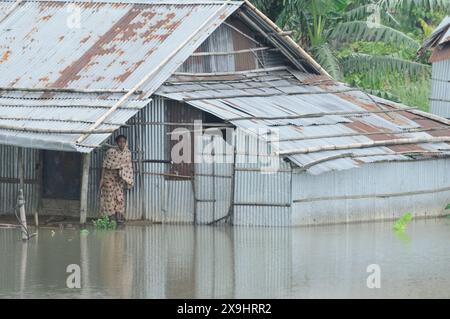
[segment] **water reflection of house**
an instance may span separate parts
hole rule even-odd
[[[393,218],[409,210],[421,217],[441,215],[450,197],[450,187],[446,173],[450,167],[449,154],[450,128],[447,120],[371,96],[335,81],[288,36],[246,1],[120,1],[79,1],[72,13],[81,17],[78,27],[70,13],[74,3],[67,1],[22,1],[17,5],[1,0],[2,50],[0,64],[0,141],[1,145],[0,212],[8,213],[15,204],[18,186],[18,145],[25,150],[25,186],[28,213],[77,215],[87,210],[89,216],[96,216],[98,209],[98,185],[101,162],[105,147],[118,132],[128,135],[135,163],[136,186],[128,195],[127,218],[167,223],[208,223],[225,219],[236,225],[284,226],[357,221]],[[218,132],[195,139],[195,151],[188,158],[204,151],[210,143],[216,143],[214,158],[222,157],[224,127],[240,128],[233,137],[235,145],[228,163],[171,163],[172,129],[185,126],[189,133],[196,133],[195,120],[206,122],[205,127],[219,128]]]
[[[427,38],[419,51],[419,55],[425,54],[428,49],[432,49],[433,51],[429,61],[432,63],[432,95],[430,99],[430,112],[446,118],[450,118],[450,16],[447,16],[439,25],[433,33]]]

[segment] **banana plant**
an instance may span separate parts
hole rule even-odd
[[[413,52],[420,47],[420,43],[410,35],[403,30],[399,17],[408,17],[410,11],[419,8],[430,11],[437,10],[443,10],[450,11],[450,0],[281,0],[254,0],[255,4],[263,10],[272,10],[271,15],[281,27],[294,31],[294,35],[297,41],[310,52],[317,61],[337,80],[342,80],[345,74],[357,71],[364,72],[371,69],[370,75],[374,77],[384,77],[387,72],[399,72],[412,77],[420,75],[428,76],[431,68],[428,64],[408,59],[398,54],[383,55],[379,54],[363,54],[353,52],[340,57],[337,53],[343,45],[348,45],[358,41],[383,43],[403,49],[407,49]],[[424,26],[423,21],[415,21],[420,25]],[[283,6],[272,6],[275,2]],[[429,32],[430,25],[423,33]]]

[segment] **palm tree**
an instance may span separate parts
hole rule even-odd
[[[450,9],[450,0],[281,0],[254,0],[255,4],[263,10],[276,8],[277,12],[271,12],[272,17],[276,16],[276,22],[285,29],[293,30],[296,40],[309,50],[316,60],[335,78],[339,80],[343,79],[344,74],[355,72],[369,72],[374,77],[383,77],[388,72],[396,72],[413,77],[419,75],[430,75],[430,65],[404,58],[401,54],[367,54],[351,52],[343,55],[336,54],[344,46],[359,41],[383,43],[396,46],[400,49],[406,48],[413,52],[420,47],[420,43],[413,37],[404,32],[399,18],[408,17],[408,13],[413,9],[422,8],[429,11]],[[274,7],[270,5],[273,1],[284,4],[282,6]],[[427,26],[423,20],[419,22]]]

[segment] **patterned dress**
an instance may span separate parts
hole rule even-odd
[[[129,189],[133,187],[134,183],[132,163],[130,150],[126,148],[122,151],[118,148],[112,148],[107,151],[102,167],[103,167],[103,186],[101,191],[100,212],[101,216],[110,216],[116,214],[123,214],[125,210],[125,198],[124,189],[127,188]]]

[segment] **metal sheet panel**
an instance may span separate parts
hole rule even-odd
[[[156,92],[159,95],[185,102],[204,111],[230,122],[241,129],[252,131],[263,141],[269,139],[265,135],[269,130],[278,136],[272,144],[274,151],[291,151],[307,149],[311,147],[353,145],[381,140],[389,140],[397,138],[428,138],[434,136],[450,136],[450,128],[445,128],[438,132],[422,132],[427,129],[445,126],[442,122],[409,112],[397,104],[373,96],[325,78],[290,70],[256,70],[245,73],[224,74],[223,76],[211,75],[174,76]],[[306,166],[309,173],[317,175],[328,171],[349,169],[358,167],[362,164],[390,160],[414,160],[409,156],[405,156],[403,152],[432,151],[448,156],[447,147],[441,143],[425,143],[426,145],[414,145],[383,147],[353,148],[344,150],[311,152],[303,154],[289,154],[285,156],[300,167]],[[353,157],[336,158],[351,151]]]
[[[6,214],[10,215],[14,213],[13,209],[17,206],[17,200],[19,188],[19,171],[17,157],[17,148],[10,146],[0,145],[0,214]],[[25,168],[25,187],[24,192],[26,204],[26,213],[32,215],[37,210],[39,194],[38,177],[38,168],[39,156],[38,151],[30,149],[24,149],[24,156],[23,156]]]
[[[167,78],[225,18],[240,6],[241,2],[232,2],[225,5],[226,1],[204,2],[181,1],[173,2],[162,2],[154,1],[140,2],[128,1],[115,3],[98,1],[81,1],[74,3],[70,1],[23,1],[2,23],[3,31],[0,36],[3,52],[9,52],[0,67],[2,74],[0,87],[24,87],[28,88],[43,87],[85,89],[132,89],[150,70],[158,70],[158,76],[153,79]],[[178,52],[168,63],[164,63],[173,52]],[[151,83],[146,87],[159,87],[160,83]],[[189,41],[191,34],[195,36]]]
[[[430,112],[437,115],[447,118],[450,118],[450,59],[442,61],[433,63],[432,70],[432,94],[430,100]]]
[[[413,162],[381,163],[370,164],[354,170],[328,172],[316,177],[306,173],[294,173],[292,183],[292,225],[332,224],[378,220],[395,219],[408,212],[412,213],[415,218],[422,217],[441,216],[446,214],[445,207],[450,201],[450,185],[446,173],[450,168],[450,160],[446,159]]]
[[[15,105],[22,107],[27,105],[31,112],[21,118],[17,107],[0,109],[0,124],[31,129],[51,127],[55,130],[86,130],[125,94],[110,96],[100,93],[69,96],[57,91],[45,92],[38,89],[67,89],[80,92],[130,90],[151,73],[150,79],[139,88],[143,91],[134,108],[119,110],[107,119],[116,124],[108,128],[117,129],[148,103],[147,99],[220,24],[243,3],[222,1],[204,2],[181,1],[173,2],[124,2],[82,1],[75,3],[71,1],[24,1],[2,21],[0,37],[0,70],[1,74],[0,87],[8,89],[8,93],[3,93],[0,105],[7,107],[11,102],[11,88],[15,89]],[[107,139],[110,134],[92,134],[80,145],[75,143],[80,134],[45,133],[0,129],[0,143],[4,144],[67,151],[89,152]],[[37,89],[36,93],[26,93],[22,89]],[[3,10],[10,1],[1,1]],[[49,105],[48,109],[40,108],[41,104]],[[92,106],[89,112],[86,106]],[[88,105],[83,103],[88,98]],[[103,107],[96,105],[103,102]]]
[[[165,115],[166,99],[157,97],[128,123],[129,127],[122,128],[109,139],[108,144],[114,144],[114,137],[118,134],[123,134],[127,136],[134,163],[135,185],[127,194],[126,205],[126,218],[130,220],[147,220],[155,222],[172,223],[192,223],[194,219],[194,197],[191,182],[168,180],[162,175],[168,173],[168,164],[163,162],[168,160],[167,144],[168,140]],[[91,162],[91,170],[89,196],[89,211],[91,217],[97,217],[99,210],[99,196],[98,188],[100,177],[101,165],[104,154],[104,149],[96,149],[93,154]],[[141,171],[139,164],[141,160],[143,162]]]
[[[206,224],[220,219],[228,215],[232,206],[233,164],[233,154],[227,151],[227,147],[232,147],[225,142],[222,137],[211,135],[212,136],[205,135],[197,142],[201,144],[196,147],[198,151],[196,158],[200,159],[195,165],[195,184],[196,214],[196,223],[201,224]],[[213,156],[205,150],[214,150]]]

